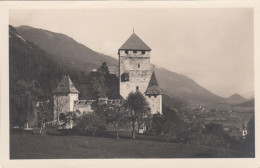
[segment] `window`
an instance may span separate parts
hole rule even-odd
[[[145,54],[145,51],[142,51],[142,54]]]
[[[157,98],[157,95],[154,95],[155,98]]]
[[[136,86],[136,91],[139,91],[139,86]]]
[[[60,122],[61,121],[64,121],[65,119],[65,114],[63,113],[61,113],[59,117]]]
[[[138,64],[138,68],[140,68],[140,64]]]
[[[129,81],[129,73],[126,72],[122,74],[121,77],[121,82],[125,82]]]
[[[128,54],[128,50],[125,50],[125,53]]]
[[[133,53],[137,53],[136,49],[135,51],[134,49]]]

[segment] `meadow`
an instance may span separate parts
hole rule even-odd
[[[140,135],[137,135],[135,140],[130,139],[130,133],[126,132],[120,134],[122,138],[119,140],[113,137],[99,137],[72,135],[67,135],[60,131],[54,131],[44,136],[36,135],[31,135],[29,132],[21,131],[22,132],[12,131],[10,137],[10,159],[76,159],[99,158],[235,158],[246,157],[247,154],[240,151],[223,148],[215,148],[207,146],[175,143],[165,141],[164,137]]]

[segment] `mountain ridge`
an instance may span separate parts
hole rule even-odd
[[[241,94],[236,93],[234,94],[233,94],[229,97],[227,99],[227,103],[232,104],[237,104],[242,103],[248,100],[240,95]]]
[[[62,61],[66,65],[75,67],[85,72],[89,72],[93,69],[97,68],[102,62],[107,62],[108,66],[116,67],[118,66],[118,62],[115,58],[101,54],[79,43],[70,37],[66,35],[60,33],[56,33],[46,30],[35,28],[28,26],[21,26],[16,28],[17,32],[25,39],[32,42],[55,57],[58,61]],[[163,91],[171,96],[186,100],[190,103],[200,104],[203,103],[222,103],[226,101],[226,99],[216,95],[201,86],[192,79],[183,75],[173,72],[164,68],[157,68],[156,66],[155,71],[159,84]]]

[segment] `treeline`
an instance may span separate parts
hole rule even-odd
[[[150,133],[154,134],[163,135],[167,135],[167,141],[172,142],[189,144],[198,145],[203,145],[221,148],[228,148],[243,151],[246,156],[255,157],[255,130],[254,117],[249,121],[247,129],[248,133],[246,137],[242,137],[238,139],[232,136],[225,132],[221,124],[212,123],[202,124],[200,120],[195,119],[195,118],[189,121],[183,121],[184,115],[190,115],[187,111],[185,114],[181,113],[174,109],[172,109],[166,106],[163,106],[163,114],[154,114],[152,118],[152,128]],[[189,118],[193,118],[192,116]]]

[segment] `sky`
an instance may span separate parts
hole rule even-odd
[[[114,9],[94,9],[26,10],[10,10],[9,17],[9,24],[16,26],[26,25],[68,35],[78,42],[96,51],[118,58],[117,51],[132,33],[134,28],[135,33],[152,49],[151,56],[151,62],[157,66],[166,68],[189,77],[208,90],[222,97],[228,97],[235,93],[246,95],[254,90],[253,84],[254,82],[254,37],[253,10],[249,8],[195,8],[153,9],[143,8],[135,9],[129,8],[125,9],[119,8]]]

